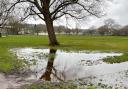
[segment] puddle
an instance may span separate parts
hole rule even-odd
[[[77,80],[81,80],[88,84],[90,83],[98,86],[104,88],[104,87],[108,87],[113,89],[117,88],[122,89],[128,89],[128,62],[118,63],[112,64],[108,64],[102,61],[102,59],[107,57],[110,56],[120,56],[123,54],[121,53],[117,53],[111,52],[109,53],[105,52],[91,51],[93,52],[87,51],[78,51],[80,52],[74,51],[67,51],[50,49],[43,49],[25,48],[14,48],[16,49],[11,49],[10,51],[17,55],[18,58],[27,60],[30,64],[33,64],[30,67],[31,71],[33,72],[29,78],[34,79],[42,79],[50,81],[58,81]]]

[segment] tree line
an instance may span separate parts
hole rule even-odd
[[[109,18],[111,19],[108,19],[104,21],[104,25],[101,26],[97,28],[93,27],[89,28],[89,29],[84,31],[84,34],[87,35],[95,35],[108,36],[128,36],[128,25],[124,26],[122,26],[115,21],[116,20]]]
[[[97,28],[94,26],[91,27],[87,29],[79,29],[78,27],[76,28],[71,28],[73,29],[63,26],[54,26],[54,30],[56,34],[60,34],[75,35],[93,35],[108,36],[128,36],[128,25],[124,26],[119,25],[115,20],[111,19],[108,19],[104,21],[104,25],[101,26]],[[46,25],[42,24],[30,24],[24,23],[14,19],[14,18],[10,20],[6,26],[8,27],[3,29],[3,33],[7,34],[8,35],[22,35],[26,34],[37,35],[46,35],[47,31],[47,29]]]

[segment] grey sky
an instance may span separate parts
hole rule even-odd
[[[68,23],[69,26],[75,28],[77,26],[81,28],[87,28],[92,26],[96,26],[97,27],[103,24],[103,21],[108,18],[112,18],[113,19],[117,22],[122,25],[127,25],[128,23],[128,0],[115,0],[111,3],[109,2],[106,10],[107,14],[107,15],[101,18],[90,18],[89,20],[83,21],[79,24],[78,23],[80,22],[76,22],[76,24],[74,21],[70,20]],[[67,24],[65,19],[63,18],[60,20],[55,22],[55,25],[62,25],[66,26]],[[39,24],[43,22],[40,20],[35,21],[31,20],[27,21],[30,23],[34,23],[33,24],[37,23]]]
[[[117,21],[118,22],[123,25],[127,25],[128,23],[128,0],[115,0],[115,4],[112,6],[113,10],[112,8],[111,13],[109,17],[115,18]]]
[[[114,0],[113,3],[109,3],[109,5],[107,11],[107,15],[106,16],[101,18],[102,19],[97,19],[93,21],[90,22],[94,25],[100,26],[99,25],[103,24],[103,20],[108,18],[112,18],[113,19],[117,22],[122,25],[128,25],[128,0]]]

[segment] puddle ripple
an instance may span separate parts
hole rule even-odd
[[[109,53],[105,52],[91,51],[93,52],[85,51],[78,51],[80,52],[74,51],[68,51],[49,49],[43,49],[25,48],[17,48],[9,50],[18,56],[17,57],[20,59],[24,59],[33,64],[33,65],[30,66],[30,69],[35,73],[30,75],[32,76],[29,78],[36,79],[42,79],[50,81],[59,81],[76,80],[76,79],[84,81],[86,84],[89,83],[103,87],[107,87],[115,89],[115,88],[128,89],[128,83],[127,85],[128,79],[128,62],[118,63],[112,64],[108,64],[102,61],[102,59],[107,57],[110,56],[120,56],[123,54],[121,53],[117,53],[111,52]]]

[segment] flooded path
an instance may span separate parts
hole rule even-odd
[[[23,59],[27,60],[30,64],[31,66],[29,67],[33,73],[30,74],[29,78],[34,79],[41,79],[49,81],[62,81],[75,80],[79,80],[85,82],[85,84],[93,84],[100,87],[106,87],[112,89],[110,88],[116,89],[114,88],[124,89],[128,89],[128,83],[127,85],[128,79],[128,62],[118,63],[112,64],[108,64],[102,61],[102,59],[107,57],[110,56],[120,56],[123,54],[121,53],[108,52],[90,51],[67,51],[51,49],[42,49],[26,48],[12,49],[10,50],[15,54],[16,54],[19,59]]]

